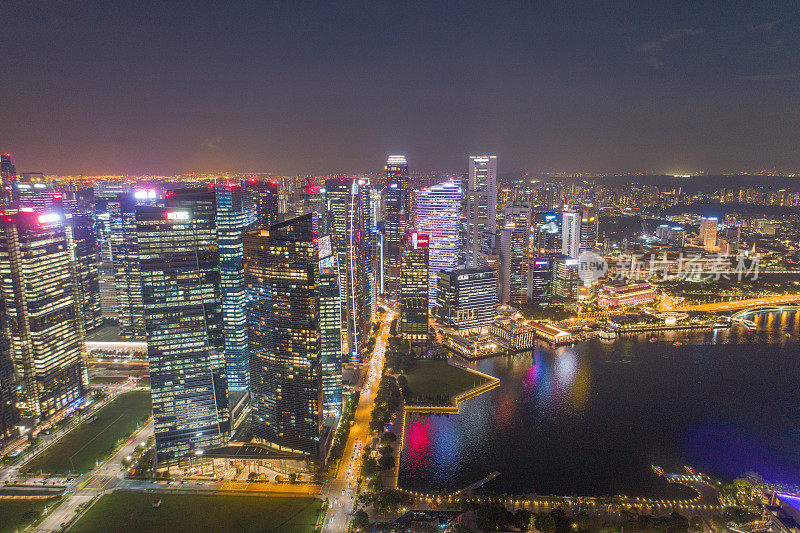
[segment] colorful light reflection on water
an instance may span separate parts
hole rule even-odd
[[[655,463],[677,472],[686,464],[732,477],[754,470],[775,481],[794,482],[800,481],[800,449],[797,445],[796,429],[800,424],[800,312],[756,316],[753,321],[770,330],[749,334],[742,329],[667,333],[651,344],[649,335],[622,338],[613,343],[589,342],[553,350],[544,346],[531,353],[480,361],[475,368],[501,378],[501,386],[463,404],[458,415],[409,415],[401,462],[400,485],[412,489],[459,489],[498,469],[502,475],[488,487],[496,492],[554,494],[619,494],[678,497],[684,493],[654,476],[648,466]]]

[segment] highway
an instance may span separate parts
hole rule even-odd
[[[395,316],[394,311],[389,310],[381,323],[381,327],[369,365],[369,372],[362,389],[358,405],[355,413],[354,422],[344,449],[342,461],[336,478],[329,481],[322,495],[328,499],[329,506],[324,520],[323,533],[338,533],[346,531],[354,508],[357,482],[361,464],[361,449],[367,444],[370,437],[369,423],[385,360],[385,351],[388,340],[390,325]]]

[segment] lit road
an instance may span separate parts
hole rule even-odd
[[[800,295],[794,294],[790,295],[786,295],[722,302],[682,306],[675,309],[677,311],[703,311],[710,312],[721,311],[738,310],[757,307],[796,303],[800,300]]]
[[[322,495],[328,498],[329,504],[322,532],[337,533],[347,531],[350,517],[354,507],[357,481],[360,469],[362,447],[368,444],[370,436],[369,424],[372,410],[381,376],[385,359],[385,350],[388,339],[390,325],[395,316],[395,312],[389,309],[382,322],[379,334],[369,366],[369,372],[364,384],[354,418],[354,422],[344,448],[342,460],[337,477],[329,481]]]
[[[74,480],[67,486],[67,490],[73,492],[56,509],[52,510],[34,531],[42,533],[60,531],[63,523],[74,517],[78,507],[88,502],[94,497],[115,487],[124,477],[123,467],[120,462],[127,456],[132,455],[135,448],[146,441],[153,433],[153,422],[151,421],[135,435],[108,460],[84,476]]]

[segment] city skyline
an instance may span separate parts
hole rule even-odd
[[[798,35],[792,31],[800,15],[792,4],[738,6],[735,10],[723,3],[590,6],[519,6],[501,3],[488,10],[478,2],[408,6],[297,3],[289,6],[226,5],[208,2],[190,8],[146,3],[117,6],[10,5],[0,41],[7,58],[2,98],[0,145],[23,164],[20,169],[60,174],[172,174],[184,172],[265,171],[282,174],[331,173],[377,170],[381,162],[374,154],[406,153],[415,169],[462,169],[464,153],[497,153],[506,172],[616,172],[677,173],[777,170],[788,173],[800,168],[800,156],[794,146],[798,133]],[[58,93],[30,88],[59,86]],[[381,28],[396,22],[391,36]]]

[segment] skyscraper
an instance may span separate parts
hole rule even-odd
[[[102,325],[103,319],[101,310],[100,293],[100,267],[101,263],[100,248],[97,238],[94,214],[66,214],[65,218],[68,241],[68,247],[71,253],[78,294],[78,299],[85,331],[88,332]]]
[[[384,291],[390,301],[397,301],[399,296],[400,274],[400,258],[403,239],[409,227],[410,207],[408,180],[408,166],[405,156],[399,155],[390,155],[385,166],[386,176],[386,193],[385,200],[386,216],[384,232]]]
[[[248,178],[245,182],[245,188],[253,192],[256,223],[259,228],[267,228],[271,225],[277,223],[279,218],[279,184],[277,180],[273,179],[268,179]]]
[[[323,408],[325,416],[337,418],[341,415],[342,404],[342,323],[339,284],[340,277],[337,256],[334,252],[330,235],[319,238],[318,256],[319,260],[319,307],[322,381],[323,395]]]
[[[194,189],[169,193],[164,207],[139,206],[136,210],[136,225],[143,294],[144,317],[149,361],[157,462],[170,462],[209,446],[225,443],[230,434],[230,418],[225,366],[220,287],[219,252],[217,247],[214,211],[215,195],[213,189]]]
[[[413,342],[422,342],[427,341],[429,329],[428,296],[429,275],[428,271],[429,259],[429,236],[412,231],[404,238],[401,256],[400,306],[399,329],[401,336]]]
[[[707,250],[712,251],[717,250],[717,237],[718,217],[703,217],[700,222],[699,233],[701,245]]]
[[[532,257],[538,257],[550,253],[560,253],[562,248],[561,227],[562,219],[557,212],[551,211],[535,211],[532,213],[531,230],[531,253]]]
[[[344,348],[352,357],[359,353],[368,327],[369,315],[367,264],[366,230],[365,209],[369,207],[369,181],[352,178],[332,178],[325,181],[327,231],[330,235],[338,263],[340,278],[339,284],[343,323]]]
[[[38,418],[47,418],[82,397],[88,385],[84,329],[68,243],[62,215],[56,212],[21,211],[14,215],[0,216],[0,279],[11,336],[11,346],[16,373],[20,376],[22,388],[18,403],[24,411]]]
[[[9,186],[16,177],[16,168],[12,161],[10,154],[6,153],[0,155],[0,177],[2,180],[2,186],[4,187]]]
[[[449,180],[420,190],[416,192],[415,227],[419,233],[429,235],[429,297],[428,304],[431,309],[436,306],[438,275],[438,271],[454,269],[458,265],[460,252],[461,186],[460,180]]]
[[[481,328],[487,326],[494,320],[495,316],[497,281],[495,271],[489,267],[480,268],[462,268],[438,273],[437,316],[439,323],[458,330]]]
[[[467,233],[466,244],[466,261],[469,266],[478,266],[477,256],[480,251],[484,232],[495,233],[496,217],[496,198],[497,156],[469,156],[469,179],[466,193],[467,197],[466,228]]]
[[[4,204],[11,202],[11,195],[9,189],[16,178],[16,169],[12,161],[10,154],[6,153],[4,154],[0,154],[0,187],[3,187],[0,191],[0,203]]]
[[[529,205],[525,203],[511,203],[505,206],[504,215],[504,225],[501,231],[501,272],[502,302],[526,302],[527,296],[530,243],[530,220],[531,210]]]
[[[569,257],[577,259],[580,258],[581,253],[591,250],[596,246],[598,230],[598,220],[597,213],[593,210],[575,210],[567,209],[563,211],[562,234],[562,248],[561,253]]]
[[[19,422],[19,412],[16,405],[16,382],[12,357],[10,335],[7,312],[2,294],[0,294],[0,441],[12,436],[14,427]]]
[[[244,189],[236,184],[216,187],[216,220],[219,251],[220,284],[224,346],[229,391],[246,391],[249,387],[249,362],[247,354],[247,336],[243,263],[243,234],[253,228],[257,222],[256,202],[259,192],[253,189]],[[265,215],[264,220],[271,218]]]
[[[144,338],[145,332],[142,298],[142,287],[138,249],[138,240],[136,226],[136,201],[132,193],[126,193],[118,196],[115,200],[108,203],[110,222],[110,246],[114,269],[114,281],[117,292],[117,312],[120,330],[120,336],[124,338]]]
[[[317,214],[313,212],[260,230],[246,233],[244,238],[249,350],[251,373],[251,396],[252,432],[255,437],[271,444],[319,457],[325,456],[321,442],[323,423],[323,400],[321,344],[318,230]]]

